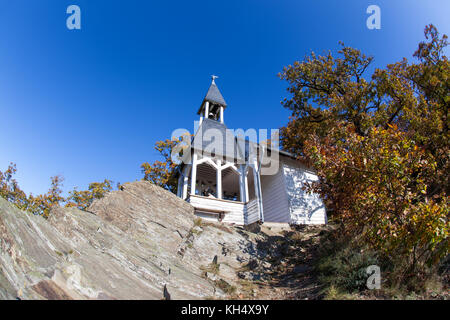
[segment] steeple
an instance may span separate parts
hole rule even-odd
[[[202,102],[197,114],[201,116],[200,121],[202,121],[204,116],[205,119],[210,119],[214,120],[219,121],[223,124],[223,110],[227,107],[226,103],[215,82],[218,77],[219,76],[213,75],[211,76],[212,80],[210,86],[206,95]]]

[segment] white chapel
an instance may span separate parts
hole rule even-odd
[[[225,125],[224,114],[227,109],[227,105],[215,82],[216,76],[213,76],[210,86],[198,110],[198,114],[200,118],[199,125],[192,139],[189,155],[179,167],[178,174],[178,196],[189,202],[195,209],[195,214],[203,219],[241,225],[247,225],[255,223],[276,222],[294,224],[323,224],[327,222],[326,210],[322,199],[316,194],[304,190],[305,183],[319,179],[313,171],[288,153],[272,147],[267,143],[256,143],[237,135]]]

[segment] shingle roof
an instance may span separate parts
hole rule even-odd
[[[206,101],[223,106],[224,108],[228,106],[227,105],[215,82],[212,82],[205,97],[204,98],[198,112],[199,115],[202,111],[203,106],[205,102]]]
[[[228,105],[226,103],[216,84],[213,82],[211,84],[205,97],[204,100],[219,104],[225,107]]]
[[[213,152],[217,155],[229,158],[243,159],[245,156],[236,143],[236,138],[232,130],[228,130],[225,124],[219,122],[211,119],[204,119],[196,133],[193,140],[193,148],[197,150]]]

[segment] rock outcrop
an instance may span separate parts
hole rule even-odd
[[[223,298],[234,291],[233,283],[237,280],[236,270],[258,255],[256,244],[259,236],[239,228],[220,225],[196,223],[192,206],[168,192],[147,182],[126,183],[120,191],[115,191],[94,202],[87,212],[71,208],[58,208],[53,211],[48,220],[20,210],[0,197],[0,299],[168,299],[190,299]],[[217,263],[212,262],[216,255]]]

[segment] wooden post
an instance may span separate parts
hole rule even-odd
[[[242,164],[239,168],[240,174],[239,178],[240,190],[240,200],[245,203],[247,201],[245,187],[245,166],[243,165]]]
[[[188,179],[189,167],[190,166],[186,165],[184,172],[183,188],[182,195],[182,199],[184,199],[184,201],[187,197],[188,185]]]
[[[249,199],[248,185],[248,181],[247,170],[244,170],[244,180],[245,196],[245,201],[246,203]]]
[[[262,196],[262,190],[260,172],[261,171],[259,166],[258,165],[258,161],[255,161],[254,179],[255,183],[255,190],[258,203],[259,211],[259,216],[261,223],[264,223],[263,201]]]
[[[222,199],[222,173],[221,164],[221,160],[217,160],[216,162],[217,166],[216,175],[216,195],[218,199]]]
[[[183,174],[180,174],[179,179],[178,177],[177,192],[177,197],[182,197],[183,181]]]
[[[255,194],[255,198],[259,200],[260,196],[259,198],[258,183],[258,176],[257,178],[258,173],[255,171],[257,170],[252,167],[250,167],[250,171],[251,169],[253,174],[254,190]]]
[[[197,194],[196,193],[196,183],[197,165],[197,154],[195,151],[192,156],[192,162],[191,181],[191,190],[190,194],[193,195]]]
[[[259,170],[256,174],[256,178],[258,187],[257,191],[259,206],[260,219],[261,223],[264,223],[264,212],[262,194],[262,190],[261,183],[260,174]]]

